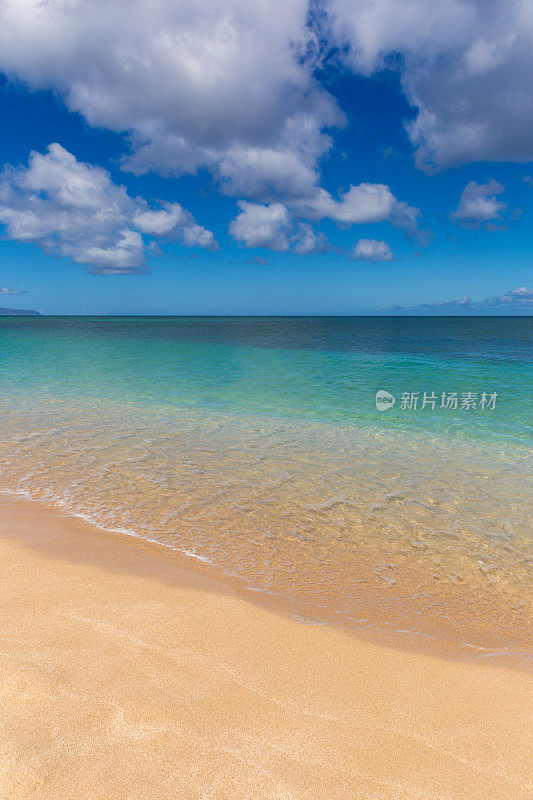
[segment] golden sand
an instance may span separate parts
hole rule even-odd
[[[283,800],[465,800],[520,800],[531,796],[532,763],[530,756],[533,691],[530,676],[504,666],[446,660],[359,640],[337,627],[303,625],[250,603],[213,582],[203,571],[189,572],[163,554],[126,539],[115,538],[38,505],[0,501],[0,633],[0,800]]]

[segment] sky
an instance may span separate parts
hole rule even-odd
[[[33,309],[49,314],[530,314],[533,306],[533,94],[528,76],[533,75],[533,2],[527,0],[255,0],[47,0],[0,0],[0,307]]]

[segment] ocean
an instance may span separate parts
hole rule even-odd
[[[336,622],[360,631],[392,631],[410,637],[443,639],[484,658],[503,653],[522,657],[530,639],[531,491],[532,326],[530,318],[428,317],[257,318],[173,317],[4,317],[0,319],[0,490],[47,502],[105,528],[154,541],[213,567],[213,571],[260,597],[279,599],[300,620]]]

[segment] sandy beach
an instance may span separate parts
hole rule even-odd
[[[519,800],[530,796],[532,764],[530,756],[532,696],[531,679],[526,673],[503,666],[447,660],[360,640],[333,626],[305,625],[249,602],[210,579],[208,573],[188,571],[157,550],[105,533],[42,506],[4,498],[0,503],[1,621],[0,658],[0,798],[7,800],[123,800],[338,800],[457,800],[467,798]]]

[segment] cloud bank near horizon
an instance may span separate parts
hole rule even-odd
[[[12,296],[24,294],[27,294],[27,290],[21,289],[12,288],[4,287],[0,287],[0,295],[8,296]]]
[[[533,311],[533,290],[526,287],[518,287],[503,294],[478,300],[473,299],[467,295],[457,300],[436,301],[411,307],[401,306],[394,306],[387,309],[378,309],[381,314],[412,314],[443,315],[447,314],[453,315],[479,314],[486,315],[503,313],[508,314],[527,315]]]

